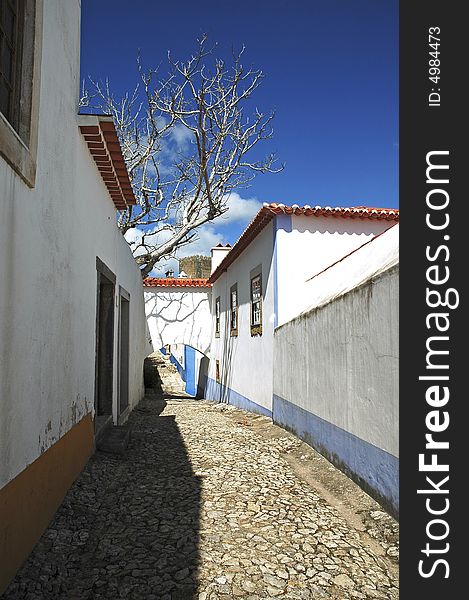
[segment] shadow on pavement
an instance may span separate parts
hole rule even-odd
[[[192,400],[195,398],[182,391],[178,393],[165,391],[165,387],[161,376],[160,369],[162,365],[162,360],[156,352],[145,359],[144,364],[144,380],[146,393],[147,397],[151,396],[155,398],[177,400]]]
[[[201,479],[194,474],[183,439],[173,416],[161,414],[166,404],[164,397],[154,394],[147,396],[128,418],[133,433],[126,454],[122,457],[98,452],[92,457],[80,477],[71,488],[49,527],[3,597],[8,600],[24,598],[31,600],[49,599],[90,600],[122,598],[140,600],[191,600],[197,598],[199,555],[199,527],[201,492]]]

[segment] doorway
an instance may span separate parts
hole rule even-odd
[[[114,342],[114,304],[116,276],[100,259],[96,257],[97,280],[96,340],[95,396],[95,433],[97,433],[112,420],[113,374]]]
[[[119,285],[119,377],[118,400],[118,419],[119,425],[126,417],[128,412],[129,402],[129,350],[130,328],[130,294],[123,288]]]

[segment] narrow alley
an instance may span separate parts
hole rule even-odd
[[[306,599],[397,599],[398,524],[359,488],[311,448],[267,419],[226,405],[186,398],[179,390],[177,377],[168,362],[159,360],[159,369],[163,376],[163,387],[155,385],[130,417],[131,440],[123,456],[97,451],[66,497],[55,518],[4,595],[4,600],[81,600],[122,598],[140,600],[228,600],[234,598],[265,600],[269,598]]]

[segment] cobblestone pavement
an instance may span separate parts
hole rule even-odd
[[[147,387],[151,388],[155,393],[159,393],[166,397],[176,396],[179,398],[183,397],[190,398],[184,391],[185,387],[185,383],[182,379],[174,364],[171,363],[168,354],[164,355],[159,351],[151,354],[145,361],[144,370],[145,368],[145,379]]]
[[[131,415],[132,439],[124,457],[97,452],[67,495],[50,526],[3,597],[9,600],[65,599],[212,600],[288,598],[293,599],[397,599],[397,524],[377,504],[309,447],[264,418],[221,404],[148,395]]]

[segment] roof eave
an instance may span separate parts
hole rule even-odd
[[[208,289],[213,286],[208,281],[208,279],[203,278],[168,278],[164,277],[160,278],[154,277],[148,277],[143,280],[143,286],[146,288],[171,288],[176,289],[187,288]]]
[[[258,212],[241,236],[214,271],[211,275],[208,281],[213,284],[229,266],[234,261],[265,227],[274,216],[274,212],[267,206],[263,206]]]
[[[376,220],[399,221],[399,209],[394,209],[363,207],[322,207],[318,206],[312,207],[308,205],[301,207],[298,205],[287,206],[282,204],[273,203],[269,204],[265,203],[231,249],[226,255],[209,278],[209,282],[213,284],[229,267],[264,228],[273,217],[279,214],[299,215],[321,217],[352,218]]]
[[[117,210],[125,210],[131,205],[135,205],[136,201],[123,155],[113,118],[109,115],[79,114],[77,119],[79,128],[88,146],[89,150],[100,173],[104,183]]]

